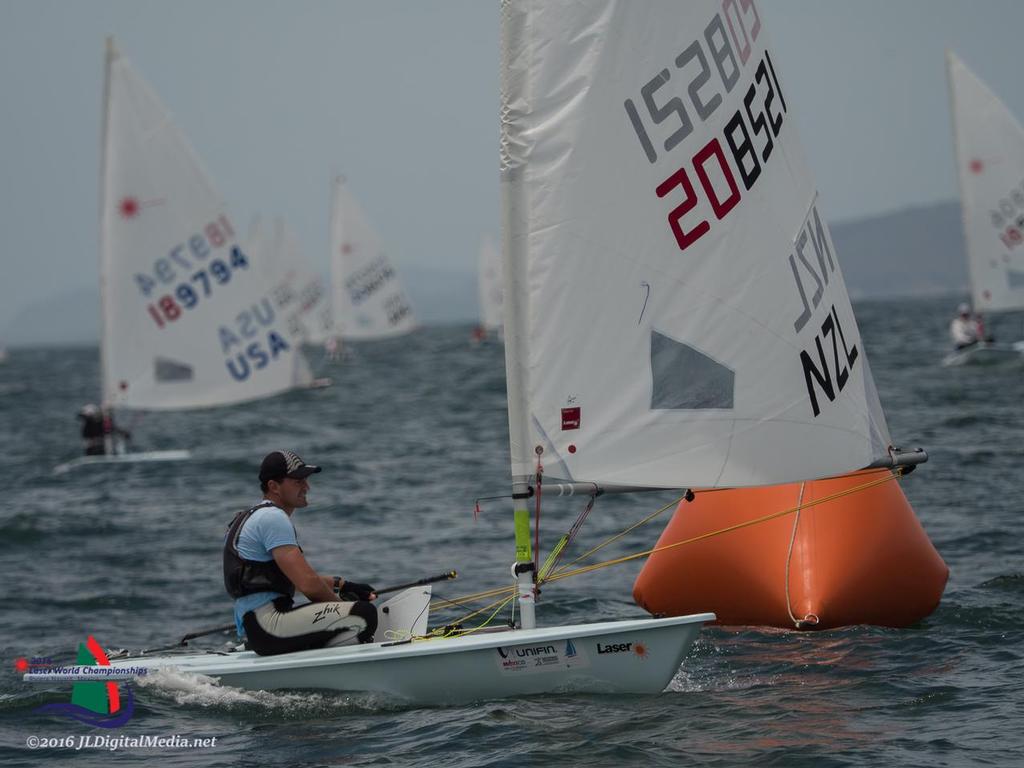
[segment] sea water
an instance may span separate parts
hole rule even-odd
[[[508,501],[484,501],[474,516],[475,498],[508,493],[508,452],[502,347],[470,344],[470,326],[437,327],[383,343],[354,345],[342,362],[312,361],[335,385],[235,407],[120,417],[139,450],[193,449],[189,462],[81,469],[55,476],[51,469],[80,452],[75,411],[98,392],[97,349],[13,349],[0,370],[0,474],[6,493],[0,512],[0,569],[7,597],[0,618],[0,766],[143,764],[206,765],[682,766],[1013,765],[1024,762],[1024,639],[1024,504],[1021,500],[1024,429],[1024,365],[941,368],[953,299],[856,304],[857,316],[892,434],[903,447],[924,446],[932,459],[903,482],[905,493],[952,573],[941,604],[931,617],[908,629],[857,627],[817,633],[733,628],[706,628],[665,693],[655,696],[566,695],[489,701],[458,707],[412,707],[371,694],[241,692],[209,680],[165,672],[131,688],[134,712],[126,725],[111,732],[34,710],[70,699],[70,685],[23,683],[16,659],[73,662],[78,645],[91,634],[105,647],[151,647],[175,642],[183,633],[232,621],[221,577],[221,539],[233,512],[258,500],[257,467],[266,451],[288,447],[325,470],[311,479],[310,506],[295,513],[300,542],[317,569],[383,587],[455,568],[461,578],[434,591],[449,598],[506,583],[514,553]],[[630,595],[639,562],[548,585],[537,606],[541,624],[641,617]],[[580,538],[583,545],[600,542],[673,498],[664,494],[599,499]],[[545,553],[581,510],[583,499],[547,501],[540,525]],[[601,552],[611,558],[652,547],[668,513]],[[1021,321],[1010,318],[995,326],[1004,341],[1024,338]],[[72,745],[29,749],[32,738],[58,740]],[[163,746],[143,746],[142,737],[164,738]],[[193,738],[212,745],[186,748]]]

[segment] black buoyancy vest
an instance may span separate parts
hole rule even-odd
[[[247,560],[240,555],[237,548],[238,541],[243,525],[257,510],[276,505],[267,501],[237,513],[228,527],[223,554],[223,567],[225,588],[230,596],[236,599],[244,596],[261,592],[275,592],[294,597],[295,587],[274,560],[266,561]]]
[[[99,437],[103,437],[104,433],[103,422],[101,418],[97,416],[84,416],[83,420],[81,436],[86,439]]]

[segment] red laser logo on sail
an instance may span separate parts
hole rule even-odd
[[[133,219],[137,217],[143,208],[161,204],[165,201],[161,199],[143,202],[134,196],[129,195],[122,198],[118,205],[118,209],[120,216],[124,219]]]

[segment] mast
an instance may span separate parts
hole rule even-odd
[[[99,187],[99,222],[98,255],[100,299],[100,334],[101,402],[106,401],[110,395],[110,386],[108,366],[109,324],[109,314],[107,310],[107,277],[106,273],[108,240],[106,220],[107,215],[108,177],[108,138],[110,115],[110,92],[112,64],[118,55],[113,37],[107,37],[106,43],[102,125],[101,132]]]
[[[952,69],[956,60],[951,50],[946,49],[946,58],[947,88],[948,90],[954,141],[954,152],[960,196],[960,209],[965,260],[968,265],[968,273],[969,287],[972,304],[975,293],[974,289],[968,238],[968,224],[966,208],[963,199],[966,187],[964,181],[963,167],[964,159],[961,155],[961,144]]]
[[[525,347],[528,327],[526,283],[526,269],[528,196],[525,183],[524,140],[515,119],[529,109],[525,98],[528,85],[528,73],[522,61],[527,12],[504,0],[501,7],[502,53],[500,171],[502,198],[502,253],[504,296],[505,348],[516,561],[512,569],[517,582],[522,629],[535,628],[535,567],[531,544],[530,518],[527,503],[530,493],[530,473],[534,457],[531,450],[526,397],[528,382]]]
[[[337,217],[339,190],[344,178],[341,174],[336,174],[331,185],[331,206],[329,220],[329,231],[328,236],[330,261],[329,259],[332,317],[332,332],[337,339],[342,338],[342,308],[339,299],[341,288],[341,269],[337,262],[339,255],[337,251],[340,243],[334,235],[338,226]]]

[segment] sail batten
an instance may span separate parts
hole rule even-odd
[[[110,42],[107,51],[101,181],[100,254],[103,330],[101,359],[104,401],[116,406],[152,409],[200,408],[254,400],[310,383],[312,376],[296,344],[290,343],[269,300],[269,284],[238,237],[222,200],[193,149],[151,88]]]
[[[506,358],[513,477],[527,476],[538,461],[555,464],[561,477],[619,486],[707,487],[773,484],[838,474],[886,460],[890,439],[836,253],[795,128],[787,95],[755,3],[652,1],[641,14],[633,4],[611,0],[553,4],[535,0],[508,0],[502,4],[503,50],[501,157],[504,221]]]

